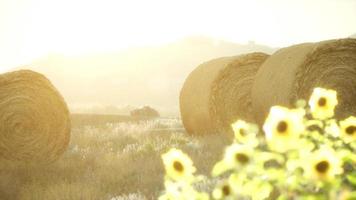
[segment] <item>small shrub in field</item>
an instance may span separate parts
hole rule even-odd
[[[351,116],[341,121],[333,119],[335,107],[337,104],[336,91],[320,88],[315,88],[308,104],[303,100],[297,101],[296,108],[291,109],[280,106],[273,106],[262,128],[264,133],[262,137],[256,125],[239,120],[232,124],[234,132],[234,142],[225,149],[225,153],[222,159],[214,165],[211,174],[217,182],[214,188],[209,191],[202,191],[197,186],[203,182],[209,182],[207,177],[195,175],[196,169],[190,157],[178,149],[174,148],[163,154],[162,158],[166,173],[164,182],[165,190],[160,196],[159,200],[222,199],[250,199],[254,200],[271,199],[285,200],[294,199],[320,200],[324,199],[347,200],[356,199],[356,117]]]
[[[157,118],[161,115],[156,110],[148,106],[144,106],[143,108],[136,109],[131,111],[130,114],[133,117],[138,117],[151,119],[149,118]]]

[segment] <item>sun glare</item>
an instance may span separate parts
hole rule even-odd
[[[268,2],[259,0],[244,1],[236,0],[208,1],[198,0],[194,1],[186,0],[175,1],[157,0],[105,0],[101,1],[93,0],[63,0],[59,1],[51,0],[0,0],[0,53],[5,57],[0,59],[0,67],[21,64],[53,52],[69,55],[77,55],[120,50],[137,46],[156,45],[172,42],[184,37],[194,35],[202,35],[238,43],[245,43],[252,41],[274,47],[278,47],[300,42],[318,41],[322,39],[345,37],[356,31],[350,24],[351,20],[355,19],[356,15],[352,6],[356,7],[356,2],[345,1],[335,2],[318,0],[304,4],[299,1],[289,1],[273,0]],[[335,14],[336,3],[342,14]],[[323,1],[323,10],[315,9]],[[303,21],[303,26],[298,22]],[[326,21],[330,24],[321,23]]]

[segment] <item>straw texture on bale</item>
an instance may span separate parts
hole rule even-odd
[[[238,119],[242,119],[253,122],[253,116],[251,112],[251,99],[250,94],[256,72],[260,66],[269,55],[262,53],[252,53],[239,56],[218,58],[202,64],[192,71],[186,80],[181,90],[180,97],[180,110],[183,123],[188,133],[193,134],[199,134],[223,132],[227,132],[231,131],[230,124]]]
[[[64,152],[68,146],[70,135],[70,121],[68,108],[62,97],[46,77],[40,74],[29,70],[21,70],[0,75],[0,163],[9,165],[26,164],[43,164],[52,162],[59,158]]]
[[[308,100],[312,92],[315,87],[320,87],[337,90],[338,94],[338,98],[339,104],[336,108],[336,118],[342,118],[356,114],[356,39],[342,39],[338,40],[332,40],[315,43],[307,43],[284,48],[269,57],[259,70],[256,76],[252,91],[252,105],[256,120],[262,124],[272,105],[279,105],[291,107],[299,99],[303,99]]]

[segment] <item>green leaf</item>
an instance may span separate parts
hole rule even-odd
[[[281,195],[275,200],[287,200],[288,199],[286,195]]]
[[[355,200],[356,198],[356,192],[353,192],[349,193],[345,200]]]
[[[347,180],[353,185],[356,186],[356,173],[353,173],[346,176]]]

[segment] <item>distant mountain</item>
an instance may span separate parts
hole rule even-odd
[[[25,67],[35,70],[44,74],[52,81],[61,92],[72,108],[78,105],[131,105],[135,106],[146,105],[150,105],[159,110],[163,115],[166,113],[177,114],[179,92],[185,79],[188,75],[195,67],[204,62],[211,59],[224,56],[229,56],[258,51],[260,52],[273,53],[276,49],[261,45],[251,42],[247,44],[237,44],[205,37],[198,37],[190,37],[167,45],[137,48],[134,48],[119,52],[113,52],[91,55],[69,57],[57,54],[49,55],[32,63]]]
[[[351,38],[356,38],[356,34],[352,34],[354,35],[348,36]]]

